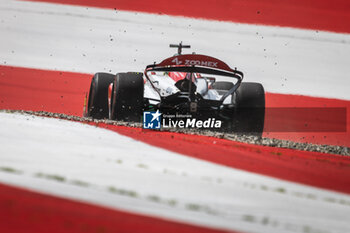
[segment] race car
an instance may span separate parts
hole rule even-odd
[[[106,119],[122,121],[141,122],[144,111],[158,111],[164,114],[189,114],[193,117],[204,119],[213,118],[223,120],[222,130],[233,131],[239,133],[249,133],[261,136],[264,126],[265,104],[265,95],[263,86],[259,83],[249,82],[243,82],[243,73],[239,70],[230,68],[226,63],[213,57],[199,54],[182,54],[182,49],[191,47],[181,43],[177,45],[169,45],[178,49],[178,53],[157,64],[148,65],[143,72],[127,72],[114,74],[106,73],[97,73],[93,76],[88,96],[88,103],[84,111],[84,116],[99,119]]]

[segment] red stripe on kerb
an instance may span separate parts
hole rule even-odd
[[[14,109],[55,112],[79,116],[83,115],[84,98],[89,89],[92,75],[67,72],[42,70],[7,66],[0,66],[0,109]],[[347,107],[347,118],[350,123],[350,101],[303,96],[266,93],[266,107]],[[347,132],[343,133],[328,132],[324,133],[309,133],[301,132],[275,133],[264,133],[264,136],[284,139],[288,139],[300,142],[307,142],[319,144],[325,144],[350,146],[350,125],[348,122],[347,127]],[[267,124],[274,120],[266,118]]]
[[[265,97],[266,101],[266,106],[270,108],[282,107],[286,107],[315,108],[346,108],[346,118],[347,122],[346,127],[346,132],[288,132],[284,133],[282,132],[272,132],[264,133],[263,136],[273,138],[283,139],[295,141],[300,142],[320,144],[325,144],[346,146],[350,147],[350,101],[346,100],[331,99],[315,97],[297,95],[293,95],[272,93],[266,93]],[[269,125],[273,124],[275,119],[270,118],[267,116],[265,120],[265,125]]]
[[[167,149],[200,159],[231,167],[292,181],[342,192],[350,193],[350,157],[323,154],[251,145],[210,137],[164,132],[143,131],[142,129],[98,124],[101,126],[155,146]],[[0,66],[0,108],[7,109],[41,110],[73,114],[81,116],[83,111],[84,97],[90,86],[91,75],[54,71],[47,71],[32,69]],[[271,107],[280,104],[288,107],[287,103],[298,103],[297,99],[302,98],[301,103],[309,102],[314,104],[323,102],[328,103],[326,99],[299,96],[272,94],[267,94],[267,102]],[[347,104],[350,101],[328,100],[338,104]],[[349,143],[346,137],[338,139],[345,143]],[[328,138],[332,138],[330,133]]]
[[[289,1],[277,0],[233,0],[193,0],[189,1],[185,0],[170,1],[160,0],[103,0],[99,1],[93,0],[31,0],[36,1],[88,6],[108,8],[120,10],[137,11],[142,12],[199,18],[254,24],[272,25],[331,31],[350,33],[350,1],[346,0],[293,0]]]
[[[350,157],[287,149],[253,145],[242,143],[211,137],[168,132],[160,132],[120,126],[108,125],[100,123],[96,126],[109,129],[124,135],[157,147],[163,148],[202,160],[208,161],[230,167],[244,170],[277,178],[291,181],[322,188],[333,190],[350,194]],[[95,125],[95,123],[89,123]]]
[[[0,232],[7,233],[81,233],[107,233],[118,232],[142,233],[146,232],[153,233],[179,233],[177,232],[191,233],[195,232],[202,233],[227,232],[218,230],[171,221],[159,218],[145,216],[126,212],[85,203],[42,194],[27,190],[6,185],[0,184]]]
[[[71,115],[82,116],[85,95],[89,89],[92,76],[93,75],[68,72],[54,71],[46,71],[42,70],[5,66],[0,66],[0,109],[14,109],[23,110],[46,111],[69,114]]]

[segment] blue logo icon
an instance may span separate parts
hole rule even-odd
[[[161,122],[160,118],[161,114],[158,109],[156,112],[149,112],[147,111],[143,113],[143,128],[146,129],[160,129],[161,127]]]

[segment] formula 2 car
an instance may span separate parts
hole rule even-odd
[[[253,134],[261,136],[264,125],[265,103],[265,95],[263,86],[259,83],[243,82],[243,73],[236,69],[232,69],[225,63],[218,59],[209,56],[197,54],[182,54],[182,49],[191,46],[179,44],[169,46],[178,48],[178,53],[157,64],[148,65],[143,73],[139,72],[129,72],[113,74],[105,73],[97,73],[93,76],[88,97],[88,104],[84,111],[84,116],[100,119],[107,118],[112,120],[141,122],[144,111],[158,111],[163,114],[189,114],[193,117],[203,119],[213,118],[223,120],[222,130]]]

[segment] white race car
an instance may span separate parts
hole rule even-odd
[[[190,114],[197,118],[203,118],[214,117],[225,122],[223,127],[231,131],[261,135],[264,127],[265,101],[264,87],[260,83],[242,82],[244,74],[236,69],[232,69],[225,63],[215,58],[209,56],[196,54],[181,54],[183,48],[191,47],[180,44],[169,46],[178,48],[178,54],[168,58],[157,64],[148,65],[143,73],[139,72],[130,72],[113,74],[103,73],[96,73],[92,79],[88,99],[88,105],[85,111],[85,116],[101,119],[108,118],[112,120],[133,121],[140,122],[144,111],[158,111],[164,114]]]

